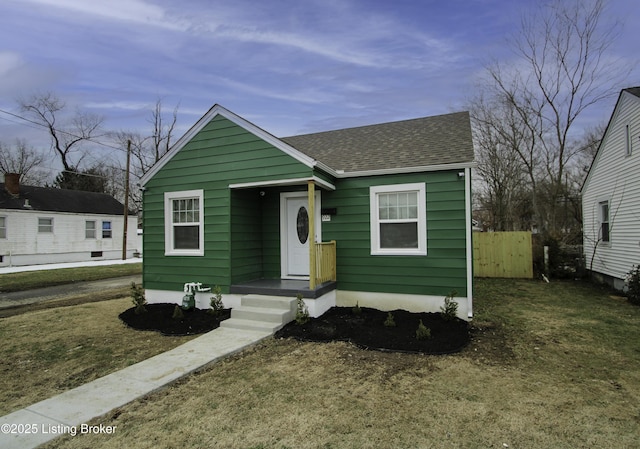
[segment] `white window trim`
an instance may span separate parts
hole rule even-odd
[[[103,220],[101,223],[101,238],[104,239],[112,239],[113,237],[113,221],[111,220]],[[104,226],[105,223],[109,223],[109,229],[105,229]],[[107,230],[110,235],[106,236],[104,235],[106,234]]]
[[[40,234],[53,234],[54,232],[54,225],[55,225],[53,217],[38,217],[38,224],[37,233]],[[51,220],[51,230],[49,231],[41,231],[40,229],[41,225],[40,224],[40,220]]]
[[[631,128],[629,123],[626,123],[624,127],[625,149],[625,156],[629,157],[630,156],[632,155],[633,150],[632,145]]]
[[[427,238],[426,215],[426,188],[425,183],[410,183],[406,184],[384,185],[370,187],[370,219],[371,255],[400,255],[423,256],[427,254]],[[378,203],[379,194],[390,193],[396,193],[399,192],[418,192],[418,248],[412,249],[396,249],[380,248],[378,209],[379,201]]]
[[[4,224],[2,227],[3,230],[4,228],[4,236],[0,235],[0,239],[7,239],[8,217],[4,215],[0,215],[0,219],[4,219]]]
[[[612,238],[611,229],[611,200],[607,198],[602,198],[597,203],[597,215],[598,221],[597,240],[601,246],[605,246],[606,247],[611,245]],[[604,222],[603,218],[602,207],[606,203],[608,210],[608,218],[607,222],[609,226],[608,227],[608,239],[606,242],[603,238],[602,231],[602,225]]]
[[[165,235],[165,255],[172,256],[204,256],[204,190],[194,190],[170,192],[164,192]],[[199,248],[195,250],[177,249],[174,248],[173,234],[173,224],[172,201],[176,199],[180,199],[197,198],[199,199]]]
[[[85,239],[90,240],[96,240],[96,220],[85,220]],[[93,223],[93,227],[92,232],[93,230],[93,236],[91,237],[87,236],[87,234],[89,230],[87,227],[88,222],[89,223]]]

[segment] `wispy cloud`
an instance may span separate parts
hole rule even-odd
[[[0,52],[0,77],[4,78],[10,72],[16,69],[21,67],[24,63],[22,58],[18,53],[3,51],[5,52]]]
[[[161,7],[143,0],[111,0],[107,2],[97,1],[75,0],[19,0],[23,3],[33,3],[43,6],[80,14],[88,15],[105,20],[140,23],[164,28],[175,29],[183,29],[183,24],[169,20],[165,13],[165,10]]]
[[[304,13],[314,18],[299,20],[294,13],[282,17],[280,11],[273,12],[268,8],[250,7],[242,2],[219,5],[213,8],[187,2],[171,7],[164,7],[147,0],[112,0],[108,2],[94,2],[83,0],[21,0],[22,4],[27,3],[36,4],[54,11],[65,11],[70,13],[65,20],[86,22],[86,15],[103,22],[134,23],[182,33],[186,36],[214,41],[229,41],[292,50],[337,62],[368,68],[404,69],[409,68],[424,68],[443,58],[450,59],[454,53],[448,40],[408,27],[401,22],[374,12],[365,12],[346,1],[342,3],[330,2],[305,4],[310,8]],[[150,40],[148,44],[153,45],[154,41]],[[77,14],[85,17],[75,18]]]
[[[274,87],[267,87],[256,84],[249,84],[227,78],[219,77],[218,82],[222,85],[233,90],[257,96],[274,99],[310,104],[327,104],[335,101],[339,98],[324,90],[312,89],[299,89],[294,86],[290,86],[281,90]]]

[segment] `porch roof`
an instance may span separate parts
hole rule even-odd
[[[239,189],[248,188],[267,187],[301,185],[307,185],[309,181],[313,181],[317,185],[322,188],[328,190],[334,190],[337,188],[333,184],[320,178],[313,176],[313,177],[282,179],[258,181],[243,183],[236,183],[228,185],[230,189]]]

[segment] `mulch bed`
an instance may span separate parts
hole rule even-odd
[[[209,310],[195,309],[183,311],[184,318],[180,319],[173,319],[173,315],[176,304],[162,303],[157,304],[149,304],[145,305],[147,313],[135,314],[135,307],[128,309],[120,314],[119,317],[126,325],[134,329],[141,330],[148,330],[157,331],[164,335],[178,336],[199,334],[207,332],[219,327],[220,322],[230,317],[230,313],[231,309],[222,309],[216,317],[207,311]]]
[[[293,321],[276,333],[276,338],[292,337],[304,341],[326,342],[331,341],[349,341],[362,348],[387,351],[432,354],[445,354],[461,351],[470,342],[469,326],[467,322],[457,318],[448,321],[439,313],[412,313],[401,310],[391,311],[396,324],[395,328],[383,325],[389,313],[361,306],[359,314],[354,313],[354,309],[345,307],[333,307],[320,317],[313,318],[302,326]],[[416,333],[420,319],[431,332],[431,338],[427,340],[417,340]]]

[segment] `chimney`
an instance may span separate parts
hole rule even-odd
[[[20,174],[14,173],[5,173],[5,188],[9,194],[15,197],[19,196],[20,188],[20,184],[19,182],[20,178]]]

